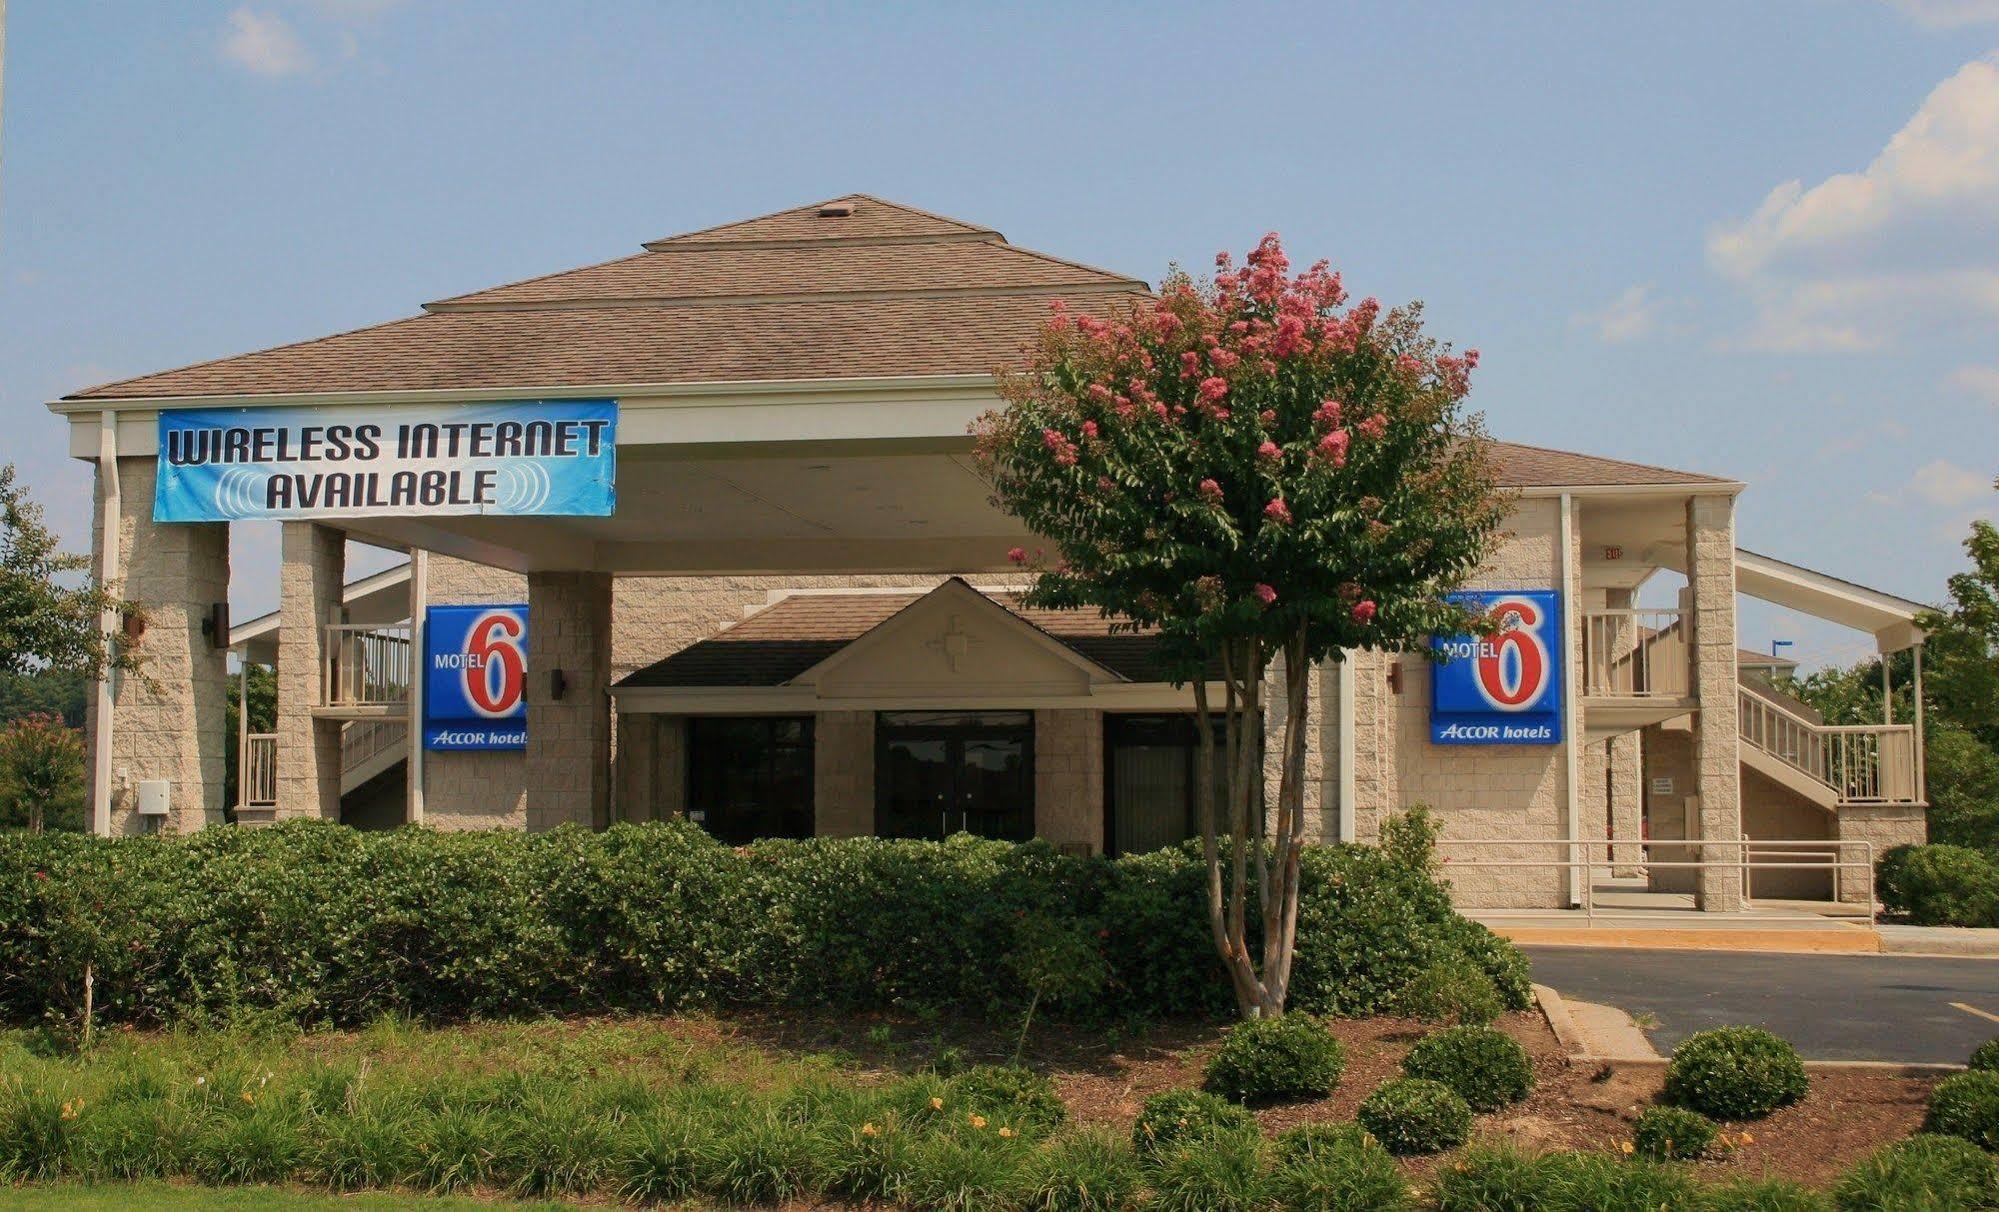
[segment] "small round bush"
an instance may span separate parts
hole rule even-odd
[[[1986,1041],[1973,1051],[1969,1059],[1968,1068],[1973,1071],[1982,1071],[1999,1072],[1999,1038]]]
[[[1923,1134],[1887,1146],[1848,1171],[1834,1189],[1835,1204],[1843,1212],[1958,1212],[1999,1207],[1999,1167],[1991,1156],[1961,1138]]]
[[[951,1089],[967,1110],[976,1111],[1014,1128],[1049,1130],[1061,1124],[1067,1116],[1066,1107],[1049,1078],[1020,1065],[976,1065],[950,1080]]]
[[[1431,1023],[1490,1023],[1506,1009],[1504,999],[1494,979],[1483,970],[1462,959],[1451,962],[1435,962],[1414,976],[1395,996],[1394,1007],[1403,1016]]]
[[[1946,1079],[1932,1091],[1923,1131],[1961,1138],[1988,1151],[1999,1151],[1999,1072],[1967,1071]]]
[[[1665,1099],[1718,1120],[1738,1120],[1760,1117],[1803,1098],[1809,1083],[1803,1063],[1790,1044],[1768,1031],[1750,1027],[1729,1027],[1694,1033],[1676,1049],[1667,1070],[1664,1088]]]
[[[1256,1131],[1256,1120],[1240,1106],[1203,1091],[1170,1091],[1147,1098],[1132,1129],[1133,1144],[1143,1153],[1158,1153],[1186,1141],[1196,1141]]]
[[[1660,1161],[1683,1160],[1701,1157],[1712,1147],[1718,1128],[1712,1120],[1696,1111],[1674,1106],[1661,1105],[1648,1108],[1640,1114],[1634,1127],[1633,1146],[1639,1154]]]
[[[1321,1020],[1309,1014],[1294,1013],[1246,1021],[1232,1028],[1206,1067],[1204,1087],[1208,1092],[1239,1102],[1264,1102],[1293,1097],[1324,1097],[1335,1088],[1347,1063],[1343,1047]]]
[[[1284,1212],[1398,1212],[1411,1206],[1410,1192],[1393,1157],[1368,1133],[1355,1124],[1311,1125],[1286,1130],[1278,1139],[1270,1182],[1271,1193]]]
[[[1525,1098],[1533,1083],[1532,1065],[1524,1046],[1501,1032],[1482,1026],[1458,1026],[1436,1032],[1419,1041],[1405,1056],[1402,1067],[1406,1076],[1442,1082],[1457,1092],[1477,1112],[1492,1112]]]
[[[1462,1143],[1469,1135],[1473,1114],[1469,1104],[1451,1088],[1439,1082],[1417,1078],[1403,1078],[1387,1082],[1368,1095],[1358,1109],[1358,1122],[1392,1153],[1404,1156],[1439,1152]]]

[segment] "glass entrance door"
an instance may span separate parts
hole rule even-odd
[[[884,837],[939,839],[961,831],[1008,841],[1025,841],[1033,837],[1032,716],[1029,712],[884,712],[877,718],[877,834]]]

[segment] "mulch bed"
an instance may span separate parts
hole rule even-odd
[[[1831,1070],[1814,1067],[1807,1099],[1757,1122],[1724,1126],[1734,1148],[1699,1167],[1708,1179],[1779,1177],[1823,1187],[1870,1151],[1918,1130],[1935,1076],[1905,1076],[1890,1070]],[[1477,1120],[1476,1142],[1509,1142],[1534,1151],[1565,1149],[1622,1150],[1637,1114],[1654,1101],[1663,1082],[1663,1065],[1572,1064],[1538,1011],[1510,1014],[1495,1025],[1523,1043],[1535,1063],[1536,1087],[1524,1102]],[[1222,1024],[1172,1021],[1134,1037],[1118,1038],[1057,1024],[1036,1024],[1024,1060],[1051,1076],[1077,1120],[1127,1128],[1146,1097],[1161,1091],[1199,1086],[1205,1061],[1221,1037]],[[968,1061],[1006,1061],[1013,1055],[1012,1033],[946,1020],[931,1022],[887,1016],[736,1015],[723,1019],[682,1020],[698,1034],[725,1034],[782,1050],[839,1051],[867,1067],[898,1071],[926,1064],[941,1046],[954,1048]],[[1412,1020],[1378,1018],[1332,1022],[1348,1051],[1348,1067],[1338,1089],[1327,1099],[1262,1108],[1257,1116],[1269,1134],[1300,1123],[1350,1121],[1367,1092],[1399,1073],[1400,1058],[1429,1028]],[[1407,1161],[1412,1176],[1421,1177],[1452,1161],[1450,1154]]]

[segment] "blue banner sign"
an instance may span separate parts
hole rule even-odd
[[[428,515],[541,515],[608,516],[615,511],[616,400],[600,399],[437,405],[379,405],[162,410],[159,415],[154,521],[178,522]]]
[[[1564,637],[1560,595],[1553,591],[1470,592],[1453,595],[1453,600],[1496,619],[1501,629],[1492,636],[1433,637],[1432,647],[1441,659],[1432,662],[1431,730],[1433,743],[1464,745],[1554,745],[1562,740]]]
[[[431,606],[425,623],[424,746],[430,750],[503,750],[525,748],[525,698],[528,614],[526,605],[476,606]]]

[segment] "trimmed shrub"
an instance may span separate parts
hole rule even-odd
[[[1834,1189],[1835,1204],[1843,1212],[1970,1212],[1999,1208],[1999,1168],[1993,1157],[1961,1138],[1921,1134],[1885,1147],[1847,1172]]]
[[[1437,962],[1427,967],[1413,978],[1394,999],[1393,1008],[1400,1015],[1429,1023],[1487,1024],[1494,1020],[1505,1009],[1496,983],[1484,972],[1463,962]]]
[[[1324,1097],[1335,1088],[1347,1064],[1343,1046],[1318,1017],[1296,1012],[1272,1018],[1249,1020],[1233,1026],[1205,1069],[1204,1088],[1209,1092],[1238,1102],[1251,1103],[1294,1097]]]
[[[1756,1118],[1800,1100],[1808,1089],[1808,1079],[1801,1059],[1788,1043],[1768,1031],[1750,1027],[1728,1027],[1699,1032],[1689,1037],[1674,1052],[1666,1073],[1664,1093],[1667,1100],[1721,1121]]]
[[[1354,1124],[1336,1125],[1309,1125],[1291,1129],[1280,1135],[1275,1148],[1276,1161],[1270,1179],[1269,1192],[1284,1212],[1399,1212],[1414,1205],[1408,1188],[1395,1159],[1371,1136]]]
[[[1999,1150],[1999,1073],[1983,1071],[1969,1071],[1946,1078],[1931,1093],[1923,1131],[1965,1139],[1989,1152]]]
[[[1043,1133],[1061,1124],[1067,1116],[1066,1107],[1049,1078],[1023,1066],[1013,1065],[977,1065],[949,1080],[950,1088],[966,1110],[983,1114],[995,1122],[1023,1131]]]
[[[660,1012],[695,1005],[932,1009],[1015,1018],[1037,992],[1051,1015],[1111,1021],[1229,1010],[1232,1001],[1200,912],[1204,869],[1193,846],[1119,859],[1065,856],[1041,841],[1018,845],[961,837],[942,842],[847,839],[775,840],[729,849],[686,822],[622,824],[598,834],[574,826],[534,835],[406,829],[370,834],[323,822],[290,822],[264,830],[208,829],[194,835],[107,839],[70,834],[0,835],[0,1022],[76,1021],[88,968],[100,1022],[146,1025],[238,1021],[253,1015],[304,1026],[355,1025],[392,1013],[422,1022],[612,1011]],[[1300,931],[1289,1002],[1303,1014],[1370,1014],[1391,1005],[1413,978],[1435,966],[1479,973],[1506,1005],[1526,1005],[1525,960],[1507,943],[1455,913],[1420,845],[1308,847],[1301,856]],[[1026,981],[1014,956],[1024,920],[1066,939],[1058,968]]]
[[[1714,1121],[1697,1112],[1679,1106],[1651,1106],[1639,1115],[1633,1129],[1633,1146],[1639,1154],[1657,1161],[1687,1160],[1702,1157],[1713,1145],[1718,1129]]]
[[[1974,1050],[1968,1061],[1968,1069],[1975,1071],[1999,1072],[1999,1038],[1986,1041]]]
[[[1406,1076],[1441,1082],[1456,1091],[1475,1112],[1492,1112],[1523,1099],[1533,1086],[1532,1064],[1523,1045],[1495,1029],[1461,1025],[1430,1034],[1415,1044],[1405,1056],[1401,1067]]]
[[[1999,858],[1974,849],[1946,844],[1894,847],[1877,863],[1877,882],[1882,902],[1891,910],[1905,915],[1917,925],[1969,927],[1999,927]]]
[[[1434,1153],[1462,1144],[1469,1134],[1473,1113],[1465,1100],[1447,1085],[1426,1079],[1402,1078],[1385,1083],[1367,1096],[1358,1109],[1357,1121],[1389,1151],[1400,1156]]]
[[[1132,1129],[1132,1144],[1143,1153],[1156,1155],[1185,1143],[1256,1132],[1256,1121],[1244,1108],[1203,1091],[1169,1091],[1149,1097],[1144,1103]]]

